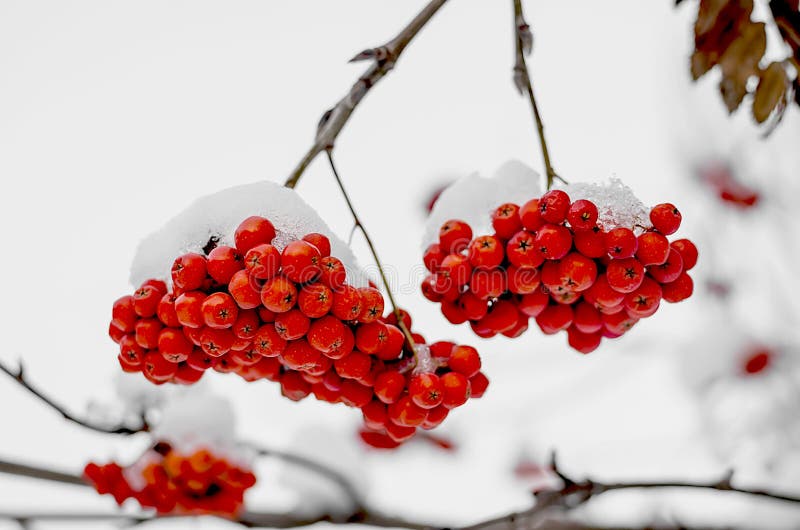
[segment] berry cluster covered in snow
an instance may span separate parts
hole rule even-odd
[[[415,367],[408,361],[421,357],[410,350],[393,314],[384,319],[384,298],[376,288],[350,286],[344,264],[331,254],[330,239],[315,232],[285,244],[280,252],[275,245],[276,231],[269,219],[252,215],[235,229],[234,246],[218,245],[206,255],[187,252],[175,260],[171,272],[172,290],[161,280],[148,279],[132,294],[114,302],[109,334],[120,347],[118,359],[125,372],[141,372],[151,383],[195,384],[209,368],[222,373],[233,372],[248,381],[268,379],[279,383],[284,396],[297,401],[313,393],[319,400],[362,408],[372,441],[378,434],[398,443],[412,437],[417,428],[438,426],[451,408],[462,405],[470,395],[472,379],[476,398],[489,383],[479,371],[480,359],[476,351],[469,347],[437,349],[438,355],[417,366],[414,375],[404,373]],[[414,341],[425,343],[418,334]]]
[[[179,514],[213,515],[235,517],[243,507],[244,493],[256,483],[256,477],[251,471],[207,449],[200,449],[190,452],[182,452],[175,449],[167,442],[158,442],[132,465],[125,468],[114,462],[105,464],[90,463],[85,466],[84,477],[101,494],[111,494],[119,505],[129,498],[133,498],[144,508],[153,508],[160,514],[174,513]]]
[[[654,315],[662,300],[676,303],[692,295],[693,281],[687,273],[697,262],[697,249],[688,239],[681,239],[670,243],[666,236],[676,233],[682,217],[672,204],[655,205],[650,211],[635,207],[638,203],[628,189],[613,182],[611,186],[575,185],[570,190],[575,196],[586,197],[573,202],[564,190],[552,190],[519,206],[510,202],[498,205],[490,217],[494,234],[475,237],[469,224],[455,218],[441,224],[438,240],[425,249],[424,262],[431,274],[422,282],[422,293],[430,300],[441,304],[442,313],[453,325],[469,321],[474,333],[485,338],[501,334],[514,338],[525,332],[532,317],[546,335],[567,331],[569,346],[583,353],[589,353],[599,346],[603,337],[614,338],[623,335],[640,319]],[[622,201],[623,207],[614,208],[616,202]]]

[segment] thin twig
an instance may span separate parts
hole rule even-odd
[[[545,137],[543,123],[535,97],[525,57],[527,50],[529,54],[532,46],[532,38],[529,26],[525,20],[522,5],[522,0],[513,0],[514,5],[516,54],[514,70],[514,84],[521,94],[527,92],[536,125],[547,178],[547,190],[551,188],[555,178],[565,183],[567,182],[557,174],[552,165],[548,148]]]
[[[141,419],[142,423],[140,427],[136,428],[131,428],[121,424],[113,426],[100,425],[73,415],[51,398],[44,394],[34,386],[26,379],[22,362],[16,371],[8,367],[0,361],[0,370],[16,381],[21,386],[36,397],[42,402],[57,412],[65,419],[83,427],[100,433],[129,435],[141,432],[149,431],[149,426],[143,416]]]
[[[333,147],[338,136],[354,110],[369,90],[391,71],[404,50],[411,41],[441,7],[445,4],[447,0],[431,0],[409,24],[384,45],[362,51],[350,61],[371,60],[372,64],[367,70],[353,85],[347,95],[340,100],[335,106],[324,114],[318,126],[315,141],[285,182],[285,187],[294,188],[309,165],[323,150]]]
[[[392,292],[391,286],[384,272],[384,268],[373,243],[365,227],[361,221],[355,209],[339,175],[332,157],[332,147],[325,150],[333,174],[353,218],[355,226],[361,231],[367,243],[377,267],[395,316],[397,320],[397,324],[403,333],[406,341],[416,357],[415,342],[411,333],[403,321],[402,314],[396,302]]]

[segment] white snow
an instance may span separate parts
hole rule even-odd
[[[332,254],[343,262],[347,271],[348,283],[357,287],[367,286],[369,281],[358,265],[354,255],[346,243],[336,236],[316,211],[293,190],[273,182],[262,181],[233,187],[200,198],[165,224],[161,229],[145,238],[139,245],[131,267],[130,281],[135,287],[151,277],[170,281],[170,271],[173,261],[179,256],[188,252],[203,253],[202,249],[213,235],[219,237],[219,244],[234,246],[234,234],[238,225],[249,216],[258,215],[269,219],[275,227],[277,234],[273,243],[280,251],[290,242],[313,232],[324,234],[330,239]]]
[[[580,199],[590,200],[598,207],[598,223],[606,230],[618,227],[626,227],[632,229],[638,233],[651,226],[649,218],[649,210],[619,178],[613,177],[602,183],[590,183],[578,182],[567,184],[558,184],[553,187],[565,191],[573,202]]]

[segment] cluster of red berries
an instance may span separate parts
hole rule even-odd
[[[186,455],[174,450],[168,443],[160,442],[144,455],[141,462],[126,469],[115,463],[100,465],[91,462],[84,467],[84,479],[91,483],[99,494],[111,494],[120,505],[129,498],[134,498],[143,508],[153,508],[162,514],[170,513],[225,516],[233,518],[240,512],[244,501],[244,492],[255,484],[257,478],[251,471],[243,469],[205,449]]]
[[[700,170],[700,175],[702,180],[711,187],[721,201],[743,209],[748,209],[757,205],[760,199],[760,196],[757,190],[738,180],[734,176],[731,170],[723,164],[713,164]]]
[[[384,298],[374,287],[356,288],[346,283],[346,269],[340,260],[331,256],[330,241],[322,234],[309,234],[279,251],[271,244],[276,234],[272,223],[261,217],[249,217],[235,230],[235,247],[219,245],[206,256],[188,253],[175,260],[172,269],[172,292],[160,280],[147,280],[133,295],[120,298],[113,306],[110,336],[120,345],[119,362],[126,372],[141,372],[150,382],[191,384],[199,380],[207,369],[236,373],[248,381],[266,379],[280,383],[283,396],[298,401],[313,393],[318,400],[363,408],[368,428],[381,429],[397,443],[412,437],[418,426],[433,427],[443,420],[449,409],[464,403],[472,391],[475,396],[482,394],[489,381],[480,373],[480,358],[475,350],[455,354],[449,369],[449,354],[438,348],[437,369],[416,391],[429,394],[421,406],[411,399],[415,394],[404,372],[413,369],[414,351],[408,346],[394,314],[384,318]],[[411,321],[407,313],[403,317],[408,330]],[[424,343],[422,336],[414,335],[415,342]]]
[[[500,334],[513,338],[525,332],[532,316],[545,334],[567,331],[569,346],[583,353],[589,353],[599,346],[603,337],[612,338],[621,336],[639,320],[655,313],[661,301],[676,302],[689,298],[693,291],[693,281],[687,273],[697,262],[697,249],[691,241],[683,238],[670,243],[666,236],[677,232],[682,216],[672,204],[658,204],[649,212],[653,227],[637,236],[631,227],[618,227],[606,231],[598,223],[598,208],[589,200],[572,201],[564,191],[553,190],[520,206],[510,203],[499,206],[492,214],[493,235],[473,236],[471,227],[463,221],[451,220],[444,223],[439,232],[439,241],[425,250],[424,263],[431,273],[422,283],[423,296],[440,304],[442,313],[453,325],[469,321],[476,335],[487,338]]]

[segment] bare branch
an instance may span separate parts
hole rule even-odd
[[[522,5],[522,0],[513,0],[514,10],[516,52],[513,79],[517,90],[522,94],[527,93],[535,120],[542,154],[544,162],[548,190],[552,187],[554,180],[566,181],[557,174],[552,165],[548,148],[545,137],[543,123],[535,97],[525,57],[532,50],[533,37],[529,26],[525,20]]]
[[[444,5],[447,0],[431,0],[413,20],[396,36],[385,44],[376,48],[365,50],[356,55],[351,61],[373,60],[373,64],[367,70],[354,84],[347,95],[340,100],[334,107],[326,112],[320,122],[314,143],[286,180],[285,187],[294,188],[307,167],[324,149],[332,148],[339,134],[349,119],[353,111],[369,90],[394,68],[395,64],[406,47],[439,9]]]
[[[88,429],[101,433],[129,435],[141,432],[149,431],[149,426],[143,416],[142,423],[138,428],[132,428],[121,424],[109,426],[97,424],[85,419],[80,418],[68,412],[65,408],[43,393],[29,382],[25,376],[24,368],[21,362],[18,369],[14,370],[4,364],[0,360],[0,370],[16,381],[19,385],[35,396],[42,402],[60,414],[64,419]]]

